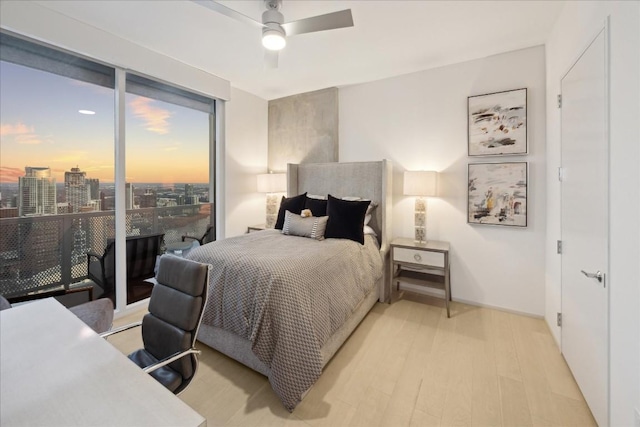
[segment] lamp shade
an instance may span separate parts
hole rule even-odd
[[[272,193],[285,192],[287,186],[286,177],[286,173],[269,173],[267,174],[261,174],[257,175],[257,188],[258,192],[263,193]]]
[[[437,196],[437,172],[433,171],[404,171],[404,185],[403,194],[409,196]]]

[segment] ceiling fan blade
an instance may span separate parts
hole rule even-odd
[[[335,12],[303,19],[283,24],[282,25],[287,35],[288,36],[321,31],[349,27],[354,26],[351,11],[351,9]]]
[[[264,64],[265,68],[271,69],[275,69],[278,68],[278,60],[279,58],[278,51],[274,51],[266,49],[265,48],[264,59]]]
[[[246,23],[255,27],[261,28],[265,27],[263,24],[245,15],[240,13],[217,2],[212,0],[190,0],[193,2],[214,11],[241,22]]]

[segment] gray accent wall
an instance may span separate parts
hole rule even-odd
[[[338,122],[338,88],[329,88],[322,90],[300,94],[269,101],[268,108],[268,166],[270,171],[286,172],[288,163],[315,163],[338,162]]]

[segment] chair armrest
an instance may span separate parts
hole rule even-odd
[[[101,334],[100,333],[100,337],[105,338],[118,333],[141,326],[142,325],[142,321],[138,321],[138,322],[133,323],[116,328]]]
[[[89,261],[91,257],[95,257],[97,260],[102,261],[103,256],[91,251],[89,252],[87,252],[87,257],[88,261]]]
[[[191,348],[191,349],[181,352],[176,353],[158,362],[143,369],[144,373],[150,373],[158,369],[179,359],[187,355],[194,354],[200,355],[202,351]]]
[[[183,235],[182,238],[183,243],[185,240],[186,239],[199,240],[199,238],[192,236],[187,235]]]

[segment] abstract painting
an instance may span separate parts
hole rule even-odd
[[[527,227],[527,210],[528,164],[524,162],[511,162],[509,163],[477,163],[468,165],[468,224],[482,224]]]
[[[508,155],[527,154],[527,88],[468,97],[468,156]]]

